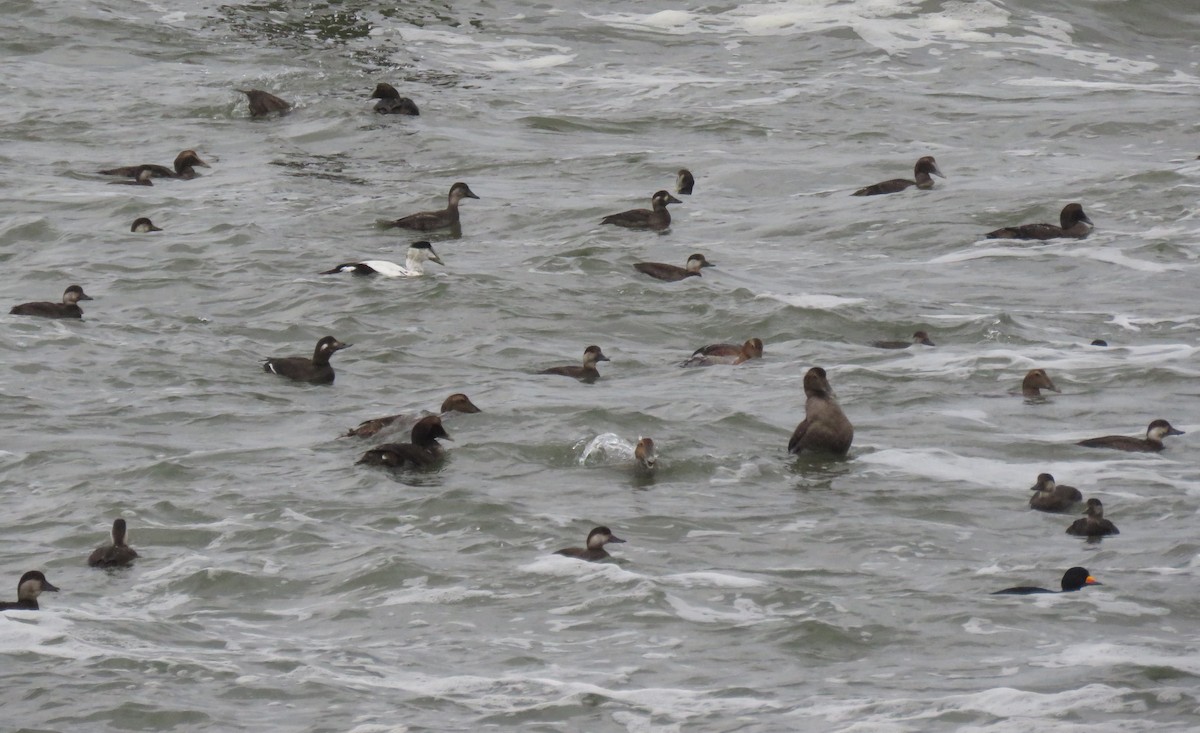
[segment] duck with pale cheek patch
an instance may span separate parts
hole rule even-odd
[[[669,203],[682,203],[665,190],[659,190],[652,195],[651,203],[652,209],[634,209],[606,216],[601,220],[601,224],[610,224],[622,227],[636,229],[647,229],[659,231],[666,230],[671,225],[671,217],[667,209]]]
[[[599,346],[591,345],[585,349],[583,356],[583,362],[581,366],[557,366],[541,370],[538,374],[558,375],[571,377],[586,383],[593,383],[601,377],[596,364],[601,361],[611,361],[608,357],[604,355]]]
[[[1037,481],[1031,489],[1034,493],[1031,498],[1029,504],[1032,509],[1049,512],[1059,512],[1064,511],[1083,500],[1081,492],[1073,486],[1058,484],[1050,473],[1042,473],[1037,476]]]
[[[634,264],[634,268],[640,272],[660,280],[671,282],[679,281],[692,277],[701,277],[701,268],[716,266],[707,260],[703,254],[696,253],[689,256],[684,267],[664,263],[652,262],[640,262]]]
[[[79,285],[71,285],[64,292],[61,303],[47,302],[33,302],[17,305],[10,310],[10,314],[60,319],[82,319],[83,312],[77,303],[84,300],[92,300]]]
[[[150,218],[142,217],[135,220],[132,224],[130,230],[133,233],[145,233],[157,231],[163,231],[162,228],[155,226]]]
[[[1077,445],[1095,448],[1103,448],[1133,452],[1158,452],[1166,449],[1163,440],[1166,436],[1178,436],[1186,433],[1174,428],[1166,419],[1156,419],[1150,423],[1147,429],[1145,438],[1136,438],[1128,436],[1116,435],[1103,436],[1079,441]]]
[[[433,249],[431,244],[427,241],[421,241],[411,245],[407,253],[405,265],[400,265],[390,261],[372,260],[350,263],[344,263],[320,274],[334,274],[348,272],[361,276],[376,275],[387,277],[418,277],[424,274],[423,262],[429,261],[445,265],[441,259]]]
[[[605,545],[611,543],[623,543],[627,541],[616,537],[607,526],[599,526],[591,530],[587,537],[585,548],[574,547],[558,550],[554,554],[593,562],[603,560],[612,556],[604,549]]]
[[[41,571],[30,571],[23,574],[18,583],[18,600],[14,602],[0,602],[0,611],[11,610],[39,610],[38,598],[43,591],[58,592],[59,589],[50,583]]]

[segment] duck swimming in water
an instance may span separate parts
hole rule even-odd
[[[362,438],[374,436],[385,429],[403,429],[409,421],[413,422],[429,414],[415,415],[398,414],[391,416],[364,421],[341,437],[358,437]],[[441,405],[440,414],[443,418],[453,412],[473,414],[481,412],[464,393],[455,393],[446,398]]]
[[[690,277],[701,277],[701,268],[716,266],[705,259],[703,254],[696,253],[688,257],[685,268],[665,263],[651,262],[640,262],[634,264],[634,268],[638,271],[660,280],[672,282],[683,280]]]
[[[150,170],[144,169],[138,173],[136,179],[116,181],[109,182],[109,185],[126,185],[149,186],[153,186],[152,177],[154,176]]]
[[[611,543],[623,543],[627,541],[616,537],[608,527],[600,526],[589,531],[586,542],[586,548],[573,547],[557,550],[554,554],[570,557],[593,562],[609,558],[609,553],[604,549],[604,545]]]
[[[419,110],[413,101],[406,97],[402,97],[394,87],[387,83],[378,83],[370,98],[379,100],[374,106],[374,112],[381,114],[395,114],[413,116],[419,116]]]
[[[356,464],[384,466],[391,469],[411,468],[424,469],[435,465],[444,457],[444,449],[438,442],[439,438],[452,440],[444,428],[440,416],[432,415],[420,419],[411,430],[411,443],[390,443],[380,445],[364,453]]]
[[[154,225],[152,221],[146,217],[140,217],[133,222],[130,229],[131,233],[144,233],[156,231],[163,231],[163,229]]]
[[[754,359],[762,358],[764,351],[764,346],[762,340],[758,338],[752,338],[740,345],[724,343],[707,345],[696,350],[689,359],[681,365],[686,367],[719,365],[717,364],[736,365]]]
[[[39,610],[37,599],[43,591],[58,592],[59,588],[52,585],[41,571],[28,571],[22,575],[18,583],[18,600],[14,602],[0,602],[0,611],[11,610]]]
[[[480,199],[477,195],[473,193],[467,184],[462,182],[455,182],[449,191],[447,208],[443,210],[418,212],[389,222],[389,226],[419,231],[433,231],[443,229],[459,230],[460,226],[459,203],[465,198]]]
[[[806,372],[803,382],[806,399],[804,420],[797,426],[788,444],[788,453],[799,454],[806,451],[830,453],[841,456],[847,454],[853,439],[853,427],[834,398],[825,370],[819,367],[813,367]]]
[[[275,112],[284,113],[291,109],[291,104],[279,97],[262,90],[251,89],[249,90],[237,90],[247,96],[249,110],[252,117],[259,117],[268,115]]]
[[[1101,501],[1096,498],[1089,498],[1086,503],[1085,517],[1076,520],[1067,528],[1066,533],[1075,536],[1096,537],[1119,534],[1117,527],[1109,520],[1104,518],[1103,506]]]
[[[692,195],[695,181],[691,172],[686,169],[680,169],[677,174],[676,187],[676,192],[681,195]]]
[[[648,437],[641,437],[635,447],[634,453],[635,465],[638,470],[644,473],[651,473],[655,470],[657,461],[657,455],[654,441]]]
[[[357,275],[381,275],[387,277],[417,277],[424,274],[423,262],[430,261],[440,264],[444,264],[427,240],[411,244],[407,253],[405,266],[390,261],[372,260],[353,263],[345,263],[319,274],[334,274],[346,272],[351,272]]]
[[[93,299],[85,293],[80,285],[70,285],[64,292],[61,303],[47,302],[34,302],[26,303],[15,306],[10,310],[10,314],[19,315],[61,319],[68,318],[78,319],[82,318],[83,313],[77,302]]]
[[[1081,492],[1076,488],[1065,485],[1057,484],[1053,476],[1048,473],[1040,473],[1037,478],[1037,482],[1030,488],[1034,493],[1029,502],[1031,509],[1049,512],[1058,512],[1066,510],[1083,500]]]
[[[195,178],[197,174],[195,170],[195,166],[209,168],[209,165],[200,159],[196,151],[189,149],[181,151],[176,157],[172,168],[154,164],[145,164],[121,167],[98,171],[103,175],[112,175],[139,179],[147,170],[151,177],[170,178],[189,180]]]
[[[915,180],[899,179],[892,179],[861,188],[851,195],[856,196],[869,196],[895,193],[916,185],[917,189],[926,190],[933,188],[934,184],[930,174],[945,178],[932,156],[924,156],[917,161],[914,167],[914,174]]]
[[[1145,438],[1136,438],[1128,436],[1116,435],[1103,436],[1079,441],[1077,445],[1096,448],[1104,448],[1134,452],[1158,452],[1164,450],[1165,446],[1163,438],[1167,436],[1186,434],[1176,429],[1165,419],[1156,419],[1150,423],[1147,429]]]
[[[1064,207],[1060,214],[1060,226],[1042,223],[1022,225],[998,229],[986,234],[987,238],[1030,240],[1046,240],[1058,238],[1086,238],[1091,231],[1093,224],[1079,203],[1071,203]]]
[[[582,366],[556,366],[539,371],[538,374],[548,374],[568,376],[589,384],[593,383],[601,377],[596,366],[599,361],[611,361],[604,355],[599,346],[591,345],[584,350]]]
[[[331,336],[325,336],[317,342],[312,358],[300,356],[269,358],[263,361],[263,370],[297,381],[313,384],[333,384],[335,377],[335,373],[329,362],[331,357],[336,351],[347,348],[352,345],[343,343]]]
[[[925,331],[919,330],[914,333],[911,341],[886,340],[871,342],[873,347],[886,349],[905,349],[914,345],[935,346]]]
[[[1021,395],[1026,398],[1031,399],[1036,399],[1043,398],[1040,389],[1048,389],[1059,394],[1060,391],[1049,377],[1045,370],[1040,368],[1036,368],[1027,372],[1023,379],[1021,386]]]
[[[1078,566],[1069,569],[1065,572],[1061,580],[1061,591],[1054,591],[1044,588],[1028,586],[1013,587],[994,592],[993,594],[1015,594],[1019,595],[1040,594],[1062,592],[1074,592],[1090,585],[1102,585],[1099,581],[1095,580],[1086,569]]]
[[[659,231],[668,229],[672,220],[667,208],[668,203],[682,203],[664,189],[653,193],[651,203],[652,209],[634,209],[606,216],[601,220],[601,224],[610,224],[626,228],[641,229],[647,229]]]
[[[125,566],[131,563],[138,557],[138,553],[126,544],[127,531],[126,520],[119,518],[113,521],[111,532],[111,542],[96,548],[88,558],[88,565],[92,567],[116,567]]]

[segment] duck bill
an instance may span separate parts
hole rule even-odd
[[[680,200],[669,194],[668,194],[665,200],[669,203],[682,203]]]
[[[610,535],[608,541],[610,543],[626,543],[626,540],[619,538],[614,535]]]
[[[444,265],[444,261],[431,249],[429,251],[429,260],[438,264]]]
[[[1168,430],[1167,435],[1177,436],[1180,435],[1184,435],[1186,432],[1179,430],[1172,427]]]
[[[59,592],[60,589],[47,581],[42,581],[42,591]]]
[[[1085,585],[1101,585],[1104,583],[1099,582],[1089,575],[1085,580]]]
[[[935,175],[944,179],[947,178],[939,169],[935,163],[930,172]]]

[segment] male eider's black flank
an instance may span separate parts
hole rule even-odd
[[[111,530],[110,542],[96,548],[88,558],[88,565],[92,567],[118,567],[125,566],[131,563],[138,557],[138,553],[126,544],[127,531],[126,520],[118,517],[113,523]]]
[[[335,377],[334,371],[330,364],[330,358],[336,351],[347,348],[352,345],[343,343],[331,336],[325,336],[317,342],[312,358],[300,356],[268,358],[262,362],[264,371],[280,375],[296,381],[318,384],[333,384]]]
[[[58,592],[59,588],[52,585],[41,571],[28,571],[22,575],[18,583],[18,600],[14,602],[0,602],[0,611],[11,610],[39,610],[38,597],[43,591]]]
[[[931,341],[926,331],[919,330],[914,333],[910,341],[889,340],[875,341],[870,344],[876,348],[889,349],[905,349],[914,345],[935,346],[934,342]]]
[[[788,443],[788,452],[795,455],[807,452],[829,453],[843,457],[847,453],[852,443],[854,432],[852,425],[838,404],[823,368],[813,367],[806,372],[803,379],[803,386],[806,397],[805,417],[796,428]]]
[[[211,167],[199,157],[195,150],[188,149],[180,152],[176,157],[173,163],[173,168],[155,164],[146,164],[126,166],[98,171],[103,175],[111,175],[140,179],[148,172],[149,177],[174,178],[187,180],[195,178],[197,174],[195,170],[196,166],[207,168]]]
[[[585,548],[573,547],[558,550],[554,554],[593,562],[605,559],[610,557],[609,553],[604,549],[604,545],[611,543],[625,543],[626,540],[616,537],[608,527],[600,526],[591,530],[587,537]]]
[[[1058,238],[1086,238],[1091,231],[1093,223],[1084,211],[1080,203],[1070,203],[1061,210],[1059,226],[1043,223],[1022,225],[998,229],[986,234],[987,238],[1030,240],[1046,240]]]
[[[1086,503],[1085,516],[1076,520],[1066,529],[1066,533],[1074,536],[1097,537],[1120,534],[1118,528],[1109,520],[1104,518],[1103,504],[1098,498],[1089,498]]]
[[[1099,581],[1095,580],[1086,569],[1078,566],[1067,570],[1061,578],[1061,591],[1054,591],[1040,587],[1026,586],[1013,587],[994,592],[993,595],[1002,594],[1027,595],[1034,594],[1043,594],[1061,592],[1074,592],[1090,585],[1103,585]]]
[[[399,429],[407,427],[406,423],[413,423],[430,414],[426,413],[417,415],[398,414],[364,421],[340,437],[371,437],[386,429]],[[440,416],[444,418],[451,413],[461,413],[474,414],[482,411],[463,393],[455,393],[446,398],[440,406]]]
[[[144,233],[158,231],[163,231],[162,228],[155,226],[149,217],[141,217],[133,221],[130,230],[133,233]]]
[[[1110,435],[1078,441],[1077,445],[1086,447],[1103,448],[1133,452],[1158,452],[1164,450],[1165,446],[1163,438],[1167,436],[1178,436],[1186,433],[1174,428],[1166,419],[1156,419],[1150,423],[1147,429],[1145,438],[1138,438],[1120,435]]]
[[[582,366],[560,366],[552,367],[539,371],[538,374],[560,375],[572,377],[580,381],[591,384],[598,380],[600,376],[596,364],[601,361],[611,361],[608,357],[604,355],[600,347],[596,345],[590,345],[584,350]]]
[[[689,256],[684,267],[680,267],[672,264],[653,262],[641,262],[633,264],[636,270],[657,279],[670,282],[680,281],[692,277],[701,277],[701,268],[714,267],[714,263],[708,262],[703,254],[696,253]]]
[[[1053,476],[1048,473],[1040,473],[1037,478],[1037,482],[1030,488],[1034,493],[1030,500],[1029,504],[1032,509],[1049,512],[1060,512],[1068,509],[1084,499],[1078,489],[1067,485],[1057,484]]]
[[[924,156],[917,161],[914,167],[914,174],[915,180],[899,179],[892,179],[868,186],[855,191],[852,195],[857,196],[869,196],[896,193],[913,186],[923,190],[931,189],[935,185],[930,174],[945,178],[932,156]]]
[[[420,114],[418,108],[411,99],[401,96],[393,86],[387,83],[378,83],[370,98],[379,100],[374,107],[375,112],[381,114],[393,114],[415,116]]]
[[[61,303],[47,302],[33,302],[17,305],[10,310],[10,314],[19,315],[61,319],[82,319],[83,311],[76,303],[85,300],[93,300],[85,293],[80,285],[70,285],[64,292]]]
[[[428,468],[437,464],[445,454],[442,446],[437,442],[439,438],[452,440],[444,428],[440,416],[432,415],[421,419],[412,427],[410,443],[390,443],[381,445],[364,453],[356,464],[377,465],[395,469],[408,468]]]
[[[389,226],[419,231],[433,231],[443,229],[459,230],[460,226],[459,204],[465,198],[480,199],[465,182],[454,182],[449,191],[447,208],[443,210],[418,212],[389,222]]]
[[[634,209],[606,216],[601,220],[601,224],[610,224],[622,227],[636,229],[647,229],[659,231],[668,229],[672,220],[667,208],[668,203],[682,203],[665,190],[659,190],[652,195],[651,209]]]
[[[405,265],[402,266],[394,262],[381,260],[371,260],[341,264],[320,274],[335,274],[347,272],[362,276],[373,275],[381,275],[385,277],[418,277],[424,274],[423,262],[430,261],[440,264],[444,264],[428,241],[421,241],[412,244],[407,252]]]
[[[691,172],[686,169],[680,169],[677,174],[676,187],[676,193],[683,195],[692,195],[695,181]]]
[[[262,90],[252,89],[248,90],[237,90],[247,96],[249,110],[252,117],[260,117],[277,112],[282,113],[290,110],[291,104],[279,97]]]

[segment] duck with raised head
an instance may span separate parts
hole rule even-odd
[[[418,212],[389,222],[389,226],[419,231],[433,231],[443,229],[449,229],[456,230],[460,228],[459,204],[465,198],[479,199],[464,182],[455,182],[449,190],[447,208],[443,210]]]
[[[378,83],[370,98],[379,100],[374,106],[374,112],[381,114],[395,114],[411,116],[419,116],[419,110],[417,106],[411,99],[404,97],[391,85],[387,83]]]
[[[1081,492],[1073,486],[1058,484],[1050,473],[1040,473],[1037,478],[1037,482],[1030,488],[1034,493],[1030,500],[1029,505],[1032,509],[1049,512],[1060,512],[1068,509],[1083,500]]]
[[[60,319],[81,319],[83,314],[82,310],[78,305],[79,301],[92,300],[79,285],[71,285],[64,291],[61,303],[47,302],[33,302],[16,305],[10,310],[10,314]]]
[[[586,547],[582,548],[576,547],[571,547],[558,550],[554,554],[593,562],[603,560],[612,556],[603,548],[607,543],[625,543],[626,540],[616,537],[608,527],[600,526],[592,529],[587,536]]]
[[[88,559],[88,565],[92,567],[119,567],[129,565],[138,557],[138,553],[127,544],[127,529],[126,520],[122,518],[116,518],[112,524],[110,542],[96,548],[90,555]]]
[[[1158,452],[1164,450],[1165,446],[1163,439],[1167,436],[1178,436],[1186,433],[1174,428],[1166,419],[1156,419],[1149,424],[1147,428],[1145,438],[1138,438],[1120,435],[1110,435],[1078,441],[1077,445],[1096,448],[1104,448],[1134,452]]]
[[[152,221],[147,217],[141,217],[133,221],[130,230],[133,233],[144,233],[158,231],[163,231],[163,229],[154,225]]]
[[[1103,585],[1099,581],[1095,580],[1085,568],[1076,566],[1067,570],[1061,578],[1061,591],[1055,591],[1039,587],[1027,586],[1013,587],[993,592],[993,594],[1010,594],[1021,595],[1074,592],[1091,585]]]
[[[688,169],[681,169],[677,172],[676,187],[676,193],[683,195],[692,195],[695,182],[693,175]]]
[[[255,89],[245,90],[240,89],[236,91],[247,95],[248,105],[251,117],[261,117],[277,112],[282,114],[291,109],[291,104],[277,96],[262,90]]]
[[[389,443],[380,445],[364,453],[355,464],[376,465],[394,469],[411,468],[421,469],[435,466],[444,456],[444,449],[438,442],[438,438],[452,440],[444,428],[440,416],[432,415],[419,419],[412,429],[410,443]]]
[[[917,161],[914,167],[914,174],[915,180],[899,179],[892,179],[858,189],[851,195],[858,196],[869,196],[896,193],[904,190],[915,185],[918,189],[925,190],[933,188],[934,184],[931,175],[935,175],[945,178],[932,156],[924,156]]]
[[[669,203],[682,203],[665,190],[659,190],[652,195],[651,204],[652,209],[634,209],[606,216],[601,220],[601,224],[610,224],[622,227],[636,229],[647,229],[661,231],[669,228],[672,219],[667,208]]]
[[[1061,210],[1059,226],[1044,223],[1028,224],[998,229],[986,234],[987,238],[1030,240],[1046,240],[1058,238],[1086,238],[1091,231],[1093,224],[1079,203],[1070,203]]]
[[[651,473],[655,470],[657,462],[657,455],[655,443],[650,437],[640,437],[635,447],[634,452],[635,468],[642,473]]]
[[[351,272],[356,275],[364,276],[377,274],[386,277],[418,277],[424,274],[423,262],[430,261],[440,264],[445,264],[433,249],[431,243],[427,241],[421,241],[412,244],[408,250],[405,265],[400,265],[394,262],[381,260],[372,260],[342,264],[319,274],[334,274],[346,272]]]
[[[1098,498],[1089,498],[1086,503],[1085,516],[1076,520],[1066,529],[1066,533],[1074,536],[1097,537],[1120,534],[1118,528],[1109,520],[1104,518],[1103,504]]]
[[[664,263],[652,262],[641,262],[633,264],[635,269],[656,279],[671,282],[680,281],[690,277],[701,277],[700,269],[715,266],[714,263],[708,262],[703,254],[696,253],[689,256],[684,267]]]
[[[788,453],[800,454],[806,451],[813,452],[830,453],[841,456],[847,453],[853,440],[854,428],[838,404],[823,368],[813,366],[806,373],[802,382],[806,396],[805,417],[795,430],[788,444]]]
[[[750,360],[762,358],[764,351],[764,346],[762,340],[756,337],[748,340],[741,345],[728,343],[710,344],[697,349],[682,366],[689,367],[697,366],[726,365],[734,365],[743,363]]]
[[[59,588],[52,585],[41,571],[28,571],[21,576],[18,583],[18,600],[14,602],[0,602],[0,611],[11,610],[39,610],[38,597],[43,591],[59,592]]]
[[[1041,393],[1041,389],[1047,389],[1057,393],[1061,392],[1050,378],[1044,369],[1039,368],[1035,368],[1026,373],[1022,381],[1021,388],[1021,395],[1028,399],[1045,399]]]
[[[267,358],[263,362],[263,370],[297,381],[313,384],[332,384],[336,376],[330,362],[330,357],[339,350],[351,347],[332,336],[326,336],[317,341],[312,358],[299,356]]]
[[[199,157],[195,150],[188,149],[180,152],[174,160],[172,168],[155,164],[145,164],[120,167],[98,171],[103,175],[112,175],[140,179],[145,172],[149,172],[151,177],[170,178],[189,180],[197,176],[195,166],[209,168],[210,166]]]
[[[400,414],[364,421],[340,437],[357,437],[364,438],[373,436],[386,429],[391,430],[401,430],[420,419],[432,413],[415,414]],[[460,413],[473,414],[482,412],[464,393],[455,393],[446,398],[440,406],[440,416],[444,418],[452,413]]]
[[[918,330],[913,335],[911,341],[889,340],[874,341],[871,345],[877,348],[888,349],[905,349],[914,345],[935,346],[934,342],[931,341],[926,331]]]
[[[593,383],[601,377],[596,365],[601,361],[611,361],[608,357],[604,355],[600,347],[596,345],[590,345],[584,351],[582,365],[578,366],[573,365],[552,367],[539,371],[538,374],[547,374],[568,376],[589,384]]]

